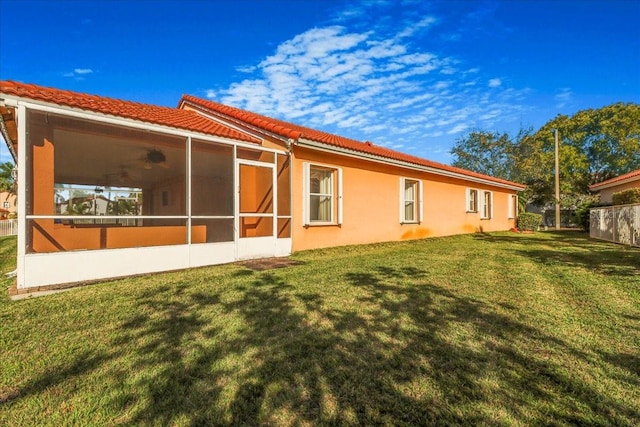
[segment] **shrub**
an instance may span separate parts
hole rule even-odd
[[[533,231],[537,230],[542,223],[542,215],[534,213],[524,212],[526,213],[521,213],[518,217],[517,222],[517,226],[519,230],[528,231]]]
[[[590,209],[597,207],[606,206],[608,205],[593,200],[589,200],[579,204],[576,208],[574,215],[574,222],[581,227],[584,231],[589,231],[590,225]]]
[[[614,193],[612,196],[613,205],[623,205],[636,203],[640,203],[640,187],[637,187]]]

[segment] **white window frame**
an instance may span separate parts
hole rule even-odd
[[[399,202],[399,216],[401,224],[418,224],[423,222],[423,188],[422,181],[418,179],[401,177],[400,181]],[[405,205],[407,201],[405,198],[405,189],[407,181],[416,182],[416,187],[414,205],[415,218],[409,221],[406,217]]]
[[[342,181],[342,168],[331,165],[317,163],[303,162],[303,213],[304,227],[314,226],[341,225],[343,221],[343,199],[342,190],[343,186]],[[310,191],[311,168],[315,168],[333,171],[332,180],[332,188],[336,193],[331,195],[331,221],[312,221],[310,217],[311,210],[310,203],[312,194]]]
[[[493,192],[487,190],[483,190],[479,193],[482,195],[480,196],[478,209],[479,208],[481,219],[484,219],[488,220],[493,218],[494,203]],[[486,194],[489,194],[489,211],[487,216],[485,200]]]
[[[465,205],[465,211],[468,213],[477,213],[481,210],[479,210],[480,206],[480,192],[478,189],[474,188],[467,188],[466,190]],[[473,192],[475,192],[476,196],[475,210],[471,209],[470,210],[471,194]]]
[[[510,194],[509,196],[508,211],[508,219],[515,219],[517,215],[518,200],[518,196],[514,194]]]

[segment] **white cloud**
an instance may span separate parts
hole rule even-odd
[[[85,75],[91,74],[95,71],[89,68],[76,68],[72,71],[63,73],[63,77],[74,78],[77,80],[83,80]]]
[[[570,88],[561,88],[560,93],[556,94],[554,98],[556,102],[556,108],[561,109],[559,108],[564,108],[566,106],[571,102],[573,95],[573,93]]]
[[[212,89],[209,89],[205,91],[205,94],[206,98],[211,99],[215,99],[216,97],[216,91]]]
[[[244,73],[251,73],[255,71],[256,70],[256,66],[239,66],[235,68],[236,70],[236,71]]]
[[[469,126],[465,124],[460,123],[455,126],[446,133],[449,135],[451,135],[459,133],[467,129],[468,129]]]
[[[430,26],[437,22],[436,18],[432,16],[426,16],[421,20],[410,25],[397,34],[396,38],[404,38],[409,37],[413,35],[418,31],[422,29]]]
[[[401,28],[392,29],[381,25],[357,30],[358,26],[348,27],[351,17],[364,11],[392,6],[360,4],[339,16],[341,25],[312,28],[280,44],[271,54],[255,65],[245,65],[235,69],[252,73],[252,77],[206,93],[230,105],[360,140],[370,140],[379,145],[423,146],[430,138],[445,138],[475,127],[491,127],[499,120],[520,117],[525,108],[521,105],[525,91],[505,87],[501,79],[483,74],[481,69],[465,62],[463,58],[441,56],[422,48],[423,44],[413,42],[419,30],[430,28],[439,21],[435,16],[423,16],[411,22],[405,15]],[[429,155],[416,149],[416,155]]]

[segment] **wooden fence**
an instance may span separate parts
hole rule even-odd
[[[590,210],[590,237],[598,239],[640,247],[640,204],[634,204],[632,205],[610,206],[606,207],[594,208]]]
[[[17,235],[18,231],[18,227],[17,226],[18,224],[16,219],[10,219],[6,220],[0,220],[0,236],[6,236]]]

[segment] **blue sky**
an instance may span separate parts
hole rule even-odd
[[[618,101],[640,103],[640,0],[423,1],[419,0],[374,1],[330,0],[102,1],[34,1],[0,0],[0,78],[160,105],[175,106],[183,93],[211,99],[282,119],[446,163],[453,161],[449,152],[454,142],[472,129],[507,131],[515,134],[521,126],[539,127],[558,114],[572,114],[581,109],[601,107]],[[8,160],[7,149],[1,148],[0,161]]]

